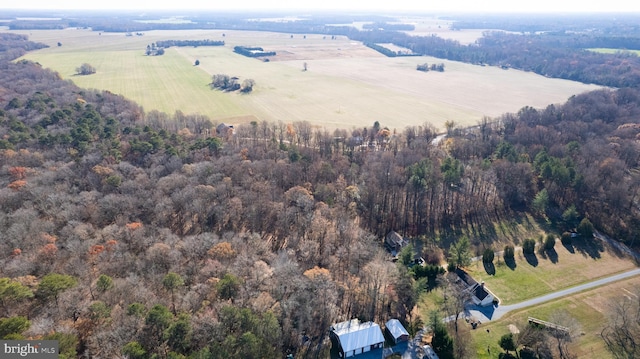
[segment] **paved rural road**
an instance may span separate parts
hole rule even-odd
[[[469,307],[466,314],[473,316],[481,322],[485,322],[498,319],[510,311],[521,309],[539,304],[590,289],[604,285],[613,282],[632,277],[640,274],[640,267],[632,270],[596,280],[584,284],[569,288],[511,305],[504,305],[496,307],[481,307],[475,306]]]

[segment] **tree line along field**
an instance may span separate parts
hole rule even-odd
[[[428,123],[442,129],[447,120],[462,125],[474,125],[484,116],[494,117],[506,112],[514,112],[526,105],[540,107],[564,101],[572,95],[595,89],[597,86],[549,78],[521,71],[478,66],[426,57],[406,57],[388,58],[346,37],[259,32],[187,30],[145,32],[143,36],[126,36],[121,33],[101,33],[85,30],[61,30],[24,31],[32,40],[49,44],[49,48],[27,54],[24,58],[38,62],[45,68],[50,68],[84,88],[96,88],[123,95],[141,104],[146,111],[157,110],[171,114],[179,110],[188,114],[202,114],[217,122],[248,122],[253,119],[288,122],[307,121],[316,126],[331,128],[365,127],[377,121],[392,129]],[[176,47],[168,49],[163,56],[144,56],[144,50],[149,43],[169,39],[202,39],[225,40],[225,47]],[[212,75],[220,73],[257,81],[252,94],[246,95],[226,93],[211,90],[208,85]],[[241,56],[231,51],[235,45],[264,47],[268,51],[276,51],[277,55],[266,62]],[[445,73],[423,73],[415,71],[416,65],[424,62],[445,64]],[[97,73],[90,76],[75,76],[75,68],[86,62],[96,67]],[[195,59],[200,61],[200,66],[194,66]],[[309,71],[303,71],[304,62]]]

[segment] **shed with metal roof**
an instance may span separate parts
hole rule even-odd
[[[391,319],[385,323],[385,327],[390,336],[393,338],[395,344],[405,341],[409,341],[409,333],[398,319]]]
[[[368,352],[377,349],[382,349],[385,340],[379,325],[372,322],[367,322],[361,323],[356,319],[335,324],[331,327],[330,334],[332,343],[339,346],[340,357],[345,358]]]

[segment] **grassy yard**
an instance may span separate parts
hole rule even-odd
[[[443,291],[437,288],[433,290],[422,294],[417,305],[419,316],[425,320],[428,316],[429,312],[436,310],[440,310],[444,302]]]
[[[541,254],[537,251],[535,257],[525,258],[520,249],[516,249],[516,262],[513,268],[507,266],[501,256],[495,256],[495,274],[490,276],[481,261],[474,262],[468,270],[477,281],[485,281],[488,288],[500,298],[503,304],[512,304],[617,273],[636,268],[635,263],[625,258],[618,257],[598,241],[584,243],[574,242],[575,246],[565,247],[557,240],[554,253]],[[611,301],[624,296],[632,296],[633,289],[640,287],[640,277],[636,277],[616,282],[536,306],[509,313],[499,320],[481,324],[477,329],[471,331],[478,359],[496,358],[501,351],[498,341],[502,335],[509,333],[509,325],[521,328],[526,324],[527,317],[531,316],[547,321],[555,311],[565,311],[580,324],[579,334],[572,345],[572,350],[578,357],[601,358],[610,358],[599,335],[606,324],[608,307]],[[418,304],[418,313],[425,319],[430,311],[441,309],[443,298],[442,292],[437,289],[429,293],[423,294]],[[520,221],[516,223],[506,223],[496,227],[496,232],[517,234],[528,233],[533,236],[542,230],[534,222]]]
[[[527,317],[531,316],[543,320],[548,320],[554,311],[565,311],[579,323],[578,335],[572,344],[571,348],[578,358],[612,358],[606,350],[603,342],[599,335],[606,324],[608,307],[611,301],[626,295],[627,291],[640,286],[640,276],[629,279],[617,282],[601,287],[520,311],[511,313],[497,321],[482,324],[475,330],[471,331],[475,344],[478,359],[491,358],[496,358],[501,351],[498,341],[502,335],[509,333],[509,324],[521,328],[526,324]],[[491,353],[487,352],[488,347]]]
[[[487,287],[499,297],[503,304],[511,304],[519,302],[593,280],[635,268],[635,264],[629,260],[620,258],[608,251],[597,241],[582,245],[578,243],[573,247],[567,248],[557,241],[554,251],[550,254],[536,252],[535,256],[525,257],[520,250],[516,251],[515,267],[511,268],[506,265],[500,256],[496,256],[495,265],[495,274],[490,275],[481,261],[476,262],[468,269],[471,275],[478,281],[485,281]]]
[[[420,126],[428,122],[442,130],[446,121],[454,121],[461,126],[474,125],[484,116],[498,116],[506,112],[515,112],[524,106],[544,107],[549,104],[563,102],[572,95],[599,87],[564,80],[550,79],[527,72],[477,66],[427,57],[387,58],[357,42],[341,37],[331,39],[321,35],[296,35],[262,32],[185,30],[177,31],[150,31],[141,36],[94,32],[86,30],[24,31],[32,40],[46,43],[52,47],[24,55],[83,87],[106,90],[123,95],[141,104],[147,111],[155,109],[172,114],[178,110],[188,114],[200,113],[220,122],[260,120],[290,122],[303,120],[327,129],[371,126],[375,121],[399,131],[408,126]],[[225,40],[225,47],[169,48],[164,56],[150,57],[144,55],[146,45],[166,39],[202,39]],[[226,74],[256,81],[254,92],[248,95],[213,91],[207,86],[213,74]],[[232,50],[235,45],[261,46],[268,51],[276,51],[278,55],[266,62],[237,55]],[[416,71],[416,64],[425,63],[445,63],[445,73]],[[88,76],[74,76],[75,68],[85,62],[95,66],[98,73]],[[200,61],[200,66],[193,66],[196,59]],[[303,71],[304,62],[309,71]]]

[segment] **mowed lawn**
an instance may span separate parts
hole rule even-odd
[[[617,273],[636,268],[633,262],[625,258],[620,258],[595,242],[585,247],[575,246],[571,252],[558,241],[555,247],[557,258],[548,256],[544,257],[536,253],[537,263],[531,259],[527,260],[518,249],[516,253],[516,266],[514,270],[506,266],[501,258],[499,263],[496,257],[496,274],[492,276],[487,274],[481,261],[475,263],[468,269],[477,281],[484,280],[488,288],[498,295],[504,304],[512,304]],[[498,320],[482,323],[475,331],[465,324],[470,331],[478,359],[496,358],[502,350],[498,343],[501,336],[510,332],[510,324],[522,331],[529,316],[544,320],[551,320],[555,312],[565,312],[577,321],[578,327],[570,350],[580,358],[611,358],[600,336],[602,329],[606,326],[613,301],[625,298],[636,300],[640,286],[640,276],[636,276],[538,305],[510,312]],[[419,313],[425,319],[430,310],[440,310],[443,303],[443,292],[437,289],[429,293],[422,295],[418,305]]]
[[[599,88],[592,85],[547,78],[526,72],[478,66],[425,57],[387,58],[361,44],[344,37],[329,39],[325,36],[260,32],[187,30],[183,31],[151,31],[142,36],[94,32],[86,30],[62,30],[34,31],[24,32],[33,40],[50,44],[50,48],[28,53],[24,58],[35,61],[84,87],[111,91],[136,101],[147,111],[158,110],[172,114],[178,110],[188,114],[203,114],[215,121],[234,123],[253,120],[280,121],[284,122],[307,121],[317,126],[331,129],[371,126],[376,120],[384,126],[401,131],[406,126],[419,126],[429,123],[442,130],[446,121],[453,121],[460,125],[474,125],[485,116],[493,117],[508,112],[515,112],[524,106],[544,107],[549,104],[562,103],[572,95]],[[144,56],[146,46],[156,41],[169,39],[209,39],[226,41],[225,47],[184,47],[168,49],[163,57]],[[208,86],[214,73],[255,80],[254,92],[247,95],[211,90]],[[268,51],[275,51],[279,54],[268,63],[234,54],[232,50],[234,45],[261,46]],[[416,64],[425,63],[445,63],[445,73],[416,71]],[[86,62],[96,67],[98,73],[88,76],[75,76],[75,68]],[[308,71],[303,71],[303,63],[307,63]],[[200,61],[200,66],[193,66],[196,59]]]
[[[595,242],[584,250],[578,245],[572,249],[573,253],[558,241],[555,247],[555,256],[546,255],[536,252],[535,257],[525,258],[520,249],[516,250],[516,265],[513,270],[505,264],[503,258],[496,256],[495,275],[489,275],[481,261],[475,262],[469,269],[470,274],[478,281],[485,281],[488,288],[498,296],[503,304],[512,304],[604,277],[635,268],[635,263],[628,259],[618,257]]]
[[[551,320],[555,312],[565,312],[577,321],[578,325],[575,338],[570,347],[573,353],[579,358],[612,358],[600,336],[601,331],[607,324],[612,303],[617,300],[628,298],[638,300],[635,296],[640,285],[640,277],[635,277],[616,282],[533,307],[509,313],[499,320],[482,324],[475,330],[471,330],[478,359],[491,358],[496,358],[501,351],[498,342],[501,336],[509,333],[509,325],[515,325],[520,331],[526,324],[529,316],[544,320]]]

